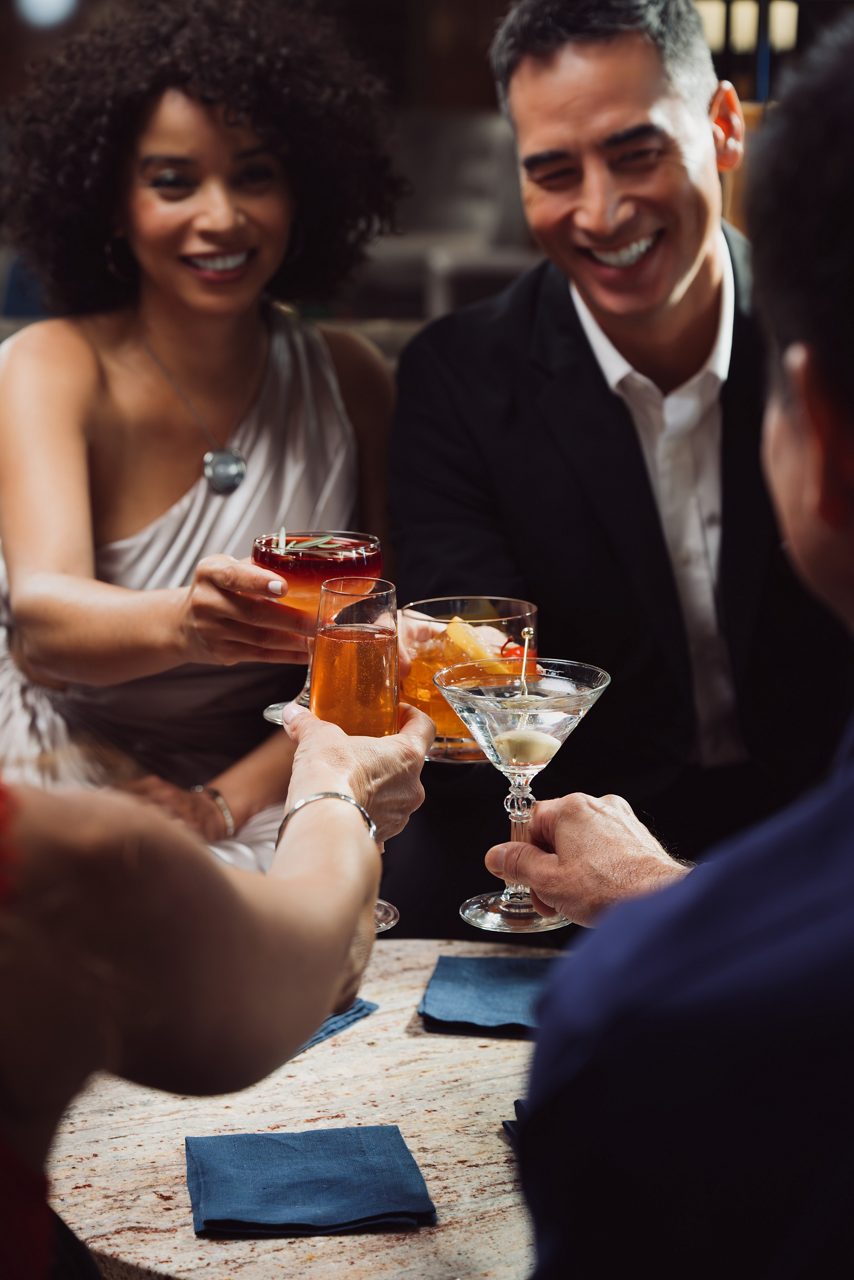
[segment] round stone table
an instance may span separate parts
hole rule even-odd
[[[415,1010],[439,955],[519,954],[517,949],[483,943],[387,939],[378,941],[360,993],[380,1006],[375,1013],[292,1060],[259,1084],[239,1093],[209,1098],[177,1097],[104,1076],[96,1077],[65,1116],[49,1164],[52,1204],[93,1251],[106,1280],[134,1280],[162,1276],[180,1280],[261,1280],[290,1277],[306,1280],[524,1280],[532,1268],[531,1236],[512,1153],[500,1124],[513,1116],[513,1100],[522,1094],[531,1047],[527,1041],[426,1033]],[[285,1130],[397,1123],[421,1170],[439,1217],[436,1226],[408,1232],[257,1240],[198,1239],[194,1234],[185,1176],[184,1135]]]

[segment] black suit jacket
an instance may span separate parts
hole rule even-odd
[[[624,402],[610,391],[587,342],[562,274],[546,262],[497,297],[430,324],[405,350],[399,366],[399,400],[392,449],[392,525],[401,601],[454,593],[512,595],[532,600],[539,606],[539,653],[596,663],[610,672],[613,684],[537,783],[540,796],[575,790],[620,792],[655,821],[655,797],[674,786],[696,755],[696,725],[688,645],[676,583],[636,430]],[[741,732],[751,758],[787,799],[824,772],[852,703],[852,645],[840,625],[799,585],[786,559],[759,462],[765,371],[762,341],[750,311],[750,278],[747,243],[727,228],[737,286],[731,370],[722,395],[722,530],[719,575],[719,613],[731,660]]]

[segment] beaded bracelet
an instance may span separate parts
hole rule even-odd
[[[236,825],[232,812],[226,800],[216,788],[203,784],[196,784],[189,789],[193,793],[201,793],[207,795],[215,804],[221,813],[225,826],[225,838],[230,839],[235,835]]]
[[[344,801],[357,809],[364,820],[370,837],[375,841],[377,836],[377,829],[375,824],[367,811],[353,796],[346,793],[331,791],[326,791],[310,795],[299,800],[286,812],[278,831],[276,843],[278,844],[288,822],[302,808],[315,801],[332,798]]]

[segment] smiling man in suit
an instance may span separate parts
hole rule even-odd
[[[393,463],[393,521],[402,598],[470,592],[529,598],[540,607],[539,653],[593,662],[609,670],[614,683],[543,776],[540,795],[576,790],[622,793],[675,853],[694,858],[713,842],[776,809],[823,773],[852,702],[852,648],[841,627],[804,591],[790,571],[760,468],[759,444],[764,398],[764,350],[752,313],[748,245],[721,221],[721,177],[743,159],[743,117],[734,87],[717,80],[692,0],[522,0],[505,17],[491,50],[498,91],[515,133],[526,218],[548,260],[494,298],[433,323],[415,339],[401,359]],[[427,781],[428,808],[401,839],[409,853],[428,858],[453,841],[452,827],[473,848],[499,810],[495,788],[460,769],[441,777],[436,766]]]
[[[556,968],[538,1011],[540,1026],[519,1147],[522,1176],[537,1236],[536,1280],[622,1276],[644,1265],[660,1280],[717,1280],[727,1276],[771,1280],[850,1276],[854,1267],[854,1108],[850,1099],[854,1063],[854,717],[828,779],[788,809],[731,842],[693,871],[669,859],[618,797],[569,796],[537,808],[529,835],[541,847],[511,845],[489,851],[490,866],[527,877],[543,901],[600,928]],[[854,155],[850,124],[854,110],[854,20],[824,36],[786,84],[758,139],[749,174],[747,209],[755,247],[757,301],[772,342],[772,378],[762,437],[764,468],[793,564],[809,588],[854,632],[854,364],[852,358]]]

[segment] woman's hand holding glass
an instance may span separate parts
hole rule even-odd
[[[213,555],[200,561],[181,603],[179,626],[188,661],[207,664],[230,665],[248,661],[305,665],[308,659],[308,638],[314,633],[314,623],[301,612],[286,607],[287,583],[283,578],[257,566],[249,560],[239,560],[223,555]]]
[[[297,745],[286,804],[286,811],[304,797],[326,790],[350,794],[367,810],[377,827],[377,840],[382,842],[400,833],[411,814],[423,803],[424,791],[420,778],[425,756],[432,742],[435,730],[431,720],[413,707],[401,704],[398,733],[382,737],[349,736],[336,726],[320,720],[299,705],[291,702],[283,711],[283,727]]]

